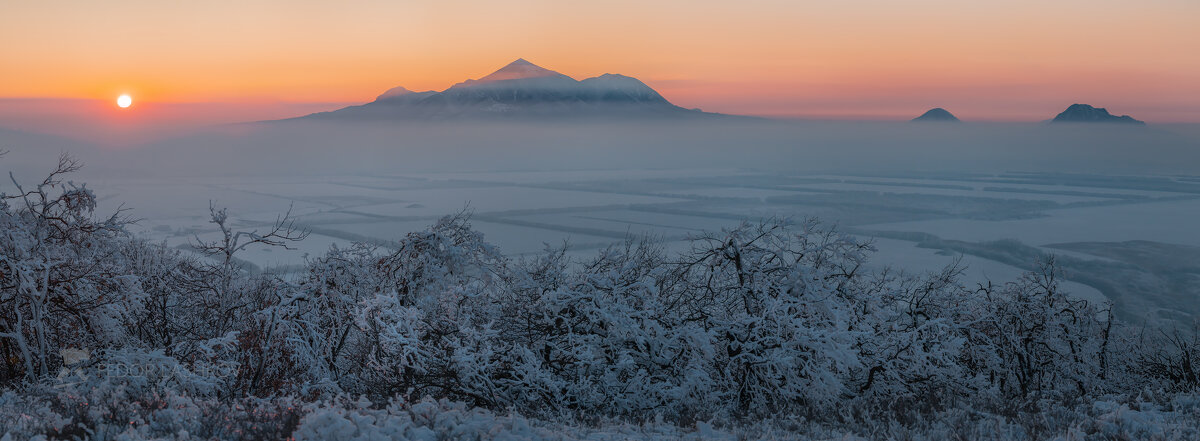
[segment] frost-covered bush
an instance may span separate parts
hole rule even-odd
[[[0,435],[106,439],[192,438],[429,439],[555,438],[560,439],[640,439],[784,437],[927,439],[1189,439],[1196,434],[1200,352],[1194,332],[1138,329],[1116,321],[1109,307],[1076,299],[1061,290],[1052,260],[1016,281],[972,288],[959,283],[959,267],[918,275],[868,269],[872,244],[810,220],[795,225],[772,219],[693,237],[689,250],[673,254],[655,240],[633,238],[576,261],[562,247],[517,261],[506,258],[460,212],[390,243],[333,247],[294,277],[252,271],[239,264],[235,254],[249,244],[283,246],[306,235],[285,215],[268,231],[234,231],[224,210],[210,209],[211,220],[223,232],[216,241],[195,243],[199,257],[127,235],[119,215],[94,217],[95,195],[60,178],[77,167],[66,157],[44,183],[0,196]]]
[[[336,248],[310,263],[306,277],[297,284],[301,292],[290,304],[287,317],[295,331],[291,339],[308,370],[310,382],[327,390],[385,396],[404,394],[451,396],[465,390],[457,373],[463,346],[471,346],[483,329],[499,315],[497,293],[507,268],[506,262],[495,248],[482,240],[482,235],[470,229],[464,214],[443,218],[426,231],[407,234],[391,251],[363,244],[344,249]],[[489,344],[472,348],[486,350]]]
[[[687,417],[707,410],[714,399],[710,367],[713,347],[710,334],[698,324],[683,323],[667,313],[659,295],[663,272],[663,257],[653,242],[629,242],[602,250],[599,256],[570,270],[558,251],[523,266],[532,270],[508,291],[507,311],[494,325],[500,346],[497,363],[490,365],[495,380],[487,383],[489,390],[477,392],[499,397],[496,404],[512,403],[526,408],[576,416],[613,415],[644,417],[664,414]]]
[[[225,371],[210,372],[194,370],[159,352],[134,351],[107,351],[51,380],[30,384],[0,393],[0,434],[15,439],[29,439],[39,435],[54,439],[239,439],[248,440],[285,438],[294,431],[305,404],[291,397],[264,399],[251,397],[233,398],[219,393],[220,379],[235,372]]]
[[[62,176],[79,168],[69,157],[63,156],[55,170],[43,181],[30,188],[17,185],[14,193],[0,193],[0,359],[4,359],[5,369],[0,370],[0,384],[20,379],[37,379],[53,374],[61,363],[60,351],[69,348],[96,349],[125,343],[129,333],[122,324],[135,314],[144,296],[122,254],[131,251],[126,247],[124,222],[118,213],[106,218],[95,218],[96,195],[85,186],[62,181]]]
[[[1026,274],[1020,279],[997,288],[982,287],[964,316],[959,318],[967,342],[963,362],[972,374],[982,379],[1006,398],[1015,398],[1080,396],[1107,390],[1106,377],[1120,372],[1110,368],[1110,342],[1113,323],[1110,310],[1102,311],[1089,302],[1071,297],[1059,288],[1055,266],[1043,265],[1040,271]]]
[[[1200,326],[1196,325],[1188,332],[1177,330],[1152,330],[1142,333],[1125,345],[1135,345],[1139,350],[1133,352],[1136,356],[1117,360],[1128,364],[1123,367],[1144,377],[1149,382],[1161,388],[1173,391],[1194,391],[1200,388]]]

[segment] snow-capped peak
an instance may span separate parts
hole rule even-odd
[[[540,67],[531,63],[523,58],[520,58],[492,73],[473,82],[488,82],[521,79],[539,78],[557,76],[564,76],[557,72]]]
[[[319,115],[313,117],[360,118],[448,118],[493,117],[500,115],[561,118],[567,116],[612,117],[660,116],[669,117],[712,116],[701,112],[688,111],[672,104],[646,84],[635,78],[616,74],[606,74],[578,81],[568,76],[536,65],[522,58],[514,61],[484,77],[464,81],[442,91],[413,92],[401,87],[390,90],[373,102]]]

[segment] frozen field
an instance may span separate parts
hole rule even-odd
[[[1003,220],[940,219],[934,220],[877,224],[866,226],[872,229],[906,231],[935,232],[944,238],[974,241],[1016,239],[1028,244],[1041,246],[1054,243],[1099,241],[1114,242],[1142,240],[1200,246],[1200,199],[1188,199],[1163,202],[1145,202],[1103,206],[1048,210],[1046,216],[1031,219]]]
[[[290,206],[298,222],[313,234],[295,250],[252,249],[240,257],[262,268],[287,269],[338,244],[369,240],[386,247],[409,232],[422,229],[441,216],[467,210],[472,213],[474,227],[509,256],[523,256],[568,242],[578,258],[632,235],[649,235],[666,241],[672,249],[683,249],[686,237],[768,217],[816,217],[877,241],[874,267],[889,266],[911,272],[935,271],[959,258],[966,267],[964,282],[1009,281],[1034,264],[1038,254],[1054,253],[1067,259],[1065,288],[1088,300],[1111,299],[1131,317],[1161,309],[1194,314],[1190,291],[1155,297],[1149,290],[1162,290],[1176,274],[1157,272],[1154,265],[1139,265],[1138,255],[1114,258],[1115,250],[1154,249],[1158,260],[1200,246],[1200,182],[1193,177],[1118,177],[1024,173],[965,175],[920,174],[879,176],[803,175],[729,169],[683,169],[675,170],[614,170],[445,173],[277,178],[191,178],[171,181],[105,179],[91,183],[99,192],[108,211],[124,203],[130,216],[142,219],[136,229],[154,239],[182,248],[196,236],[209,239],[215,231],[207,221],[208,201],[228,209],[237,229],[264,229]],[[1128,278],[1132,271],[1138,273],[1139,285],[1122,284],[1113,274]],[[1145,283],[1146,277],[1164,279],[1163,284]],[[1138,241],[1164,246],[1129,245]]]
[[[920,248],[913,242],[875,237],[874,244],[877,250],[873,255],[872,261],[876,268],[885,266],[911,273],[937,272],[946,266],[957,261],[963,268],[962,281],[970,286],[977,284],[985,284],[989,281],[1005,281],[1014,280],[1021,276],[1023,270],[1014,266],[972,255],[950,253],[926,248]],[[1078,282],[1066,281],[1062,287],[1078,297],[1097,302],[1103,302],[1106,298],[1098,289]]]

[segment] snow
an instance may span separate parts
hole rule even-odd
[[[466,84],[472,84],[521,79],[527,79],[547,77],[562,76],[560,73],[537,66],[523,59],[519,59],[484,77],[477,80],[469,80]]]
[[[1108,206],[1071,208],[1047,211],[1048,216],[1029,219],[990,221],[986,220],[950,219],[875,224],[863,227],[874,230],[935,232],[941,238],[971,241],[986,241],[1004,239],[1017,239],[1025,243],[1035,245],[1089,241],[1112,242],[1144,240],[1200,246],[1200,234],[1196,234],[1195,220],[1200,216],[1200,199],[1176,201],[1160,201]]]
[[[423,190],[398,190],[391,193],[393,197],[406,202],[387,203],[358,208],[353,211],[386,216],[417,216],[436,217],[468,208],[478,213],[508,211],[535,210],[641,204],[670,203],[679,199],[663,197],[591,192],[508,186],[479,186],[470,188],[439,188]]]
[[[874,231],[904,231],[934,234],[944,239],[978,242],[1013,238],[1046,252],[1086,260],[1112,260],[1046,245],[1065,242],[1149,240],[1170,244],[1197,245],[1195,231],[1187,221],[1200,211],[1187,192],[1118,187],[1134,178],[1091,179],[1095,187],[1030,183],[1068,181],[1072,176],[1015,174],[941,177],[881,177],[826,174],[772,174],[745,170],[710,168],[706,169],[621,169],[617,170],[436,172],[349,176],[343,175],[279,177],[181,178],[165,184],[156,179],[105,179],[98,181],[101,212],[125,204],[141,222],[128,228],[148,239],[178,246],[215,230],[201,214],[210,199],[228,208],[241,228],[268,224],[292,203],[299,222],[315,231],[311,239],[296,245],[305,251],[251,250],[242,257],[263,268],[300,263],[302,254],[317,255],[334,243],[344,246],[355,239],[385,243],[425,227],[441,215],[467,208],[476,214],[476,226],[508,256],[539,253],[544,243],[555,245],[567,239],[583,253],[620,240],[626,234],[648,234],[678,240],[689,234],[719,230],[736,224],[738,220],[787,215],[797,220],[811,215],[851,225],[868,237]],[[967,197],[980,202],[983,217],[1028,217],[1024,219],[984,220],[938,215],[936,219],[895,222],[907,213],[872,213],[873,205],[888,201],[856,196],[860,192],[895,194],[895,200],[934,196]],[[891,238],[874,259],[914,272],[934,270],[952,259]],[[967,255],[969,281],[1010,279],[1018,273],[1013,266]],[[986,201],[1011,200],[1076,204],[1012,215],[1001,204],[990,211]],[[1096,288],[1066,282],[1068,289],[1085,298],[1101,300]],[[829,197],[830,192],[852,191],[842,197],[843,207],[806,202]],[[993,187],[1011,188],[1029,193],[984,190]]]
[[[557,439],[561,440],[776,439],[1195,439],[1200,433],[1200,398],[1195,397],[1196,334],[1166,321],[1149,325],[1124,323],[1101,302],[1085,302],[1050,261],[1022,273],[972,257],[992,285],[974,284],[976,275],[937,268],[948,258],[894,239],[871,244],[814,219],[735,222],[733,214],[780,209],[768,202],[722,202],[573,189],[568,185],[486,185],[374,191],[378,201],[332,209],[309,202],[299,215],[327,221],[312,243],[323,249],[289,275],[244,270],[234,260],[275,249],[299,237],[287,217],[262,224],[265,200],[287,203],[284,187],[263,195],[244,191],[235,206],[251,213],[240,219],[213,205],[202,239],[209,253],[203,260],[127,233],[123,221],[95,213],[99,200],[90,187],[52,179],[25,197],[0,200],[0,431],[4,438],[179,439]],[[345,242],[354,227],[363,235],[392,234],[383,219],[403,201],[450,204],[463,195],[491,197],[477,212],[432,219],[408,218],[392,226],[407,230],[383,244]],[[523,248],[541,239],[562,237],[572,227],[599,242],[588,252]],[[689,239],[666,242],[609,234],[609,225],[645,226],[638,232],[689,232]],[[1070,209],[1075,210],[1195,210],[1193,199]],[[919,270],[899,274],[878,269],[894,260]],[[184,234],[156,223],[150,230],[177,241]],[[228,192],[230,188],[200,178],[189,185]],[[374,221],[346,223],[343,214]],[[241,249],[246,242],[270,247]]]
[[[1015,267],[979,257],[959,254],[951,256],[936,250],[919,248],[913,243],[894,239],[871,238],[877,250],[871,257],[872,267],[879,268],[889,266],[895,270],[920,273],[925,272],[936,272],[956,262],[965,269],[960,281],[970,286],[981,284],[986,285],[988,281],[1013,280],[1019,277],[1024,271]],[[1061,287],[1073,296],[1099,304],[1104,303],[1107,299],[1097,288],[1075,282],[1063,281]]]

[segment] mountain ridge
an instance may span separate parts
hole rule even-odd
[[[390,88],[371,102],[327,112],[321,112],[290,119],[391,121],[457,119],[549,119],[598,118],[602,119],[747,117],[705,112],[676,106],[643,82],[633,77],[610,73],[579,80],[519,58],[484,77],[462,81],[442,91],[413,92],[401,86]]]
[[[1145,125],[1145,122],[1135,119],[1128,115],[1124,115],[1118,116],[1110,114],[1106,108],[1100,108],[1085,104],[1076,103],[1071,105],[1065,110],[1054,117],[1051,121],[1053,123],[1115,123],[1139,125]]]

